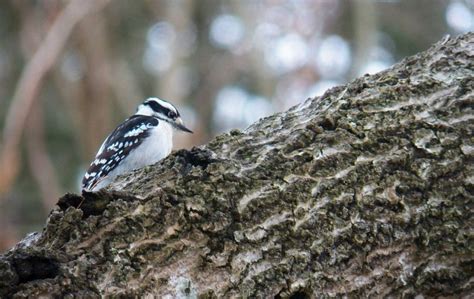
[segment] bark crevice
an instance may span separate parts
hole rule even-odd
[[[362,77],[346,85],[330,89],[321,97],[310,99],[288,111],[264,118],[244,131],[235,130],[217,137],[205,146],[176,152],[157,164],[118,178],[106,191],[64,196],[50,215],[42,234],[34,234],[0,257],[0,296],[35,297],[42,295],[61,296],[167,296],[189,298],[254,297],[301,298],[350,296],[361,297],[470,296],[473,292],[473,247],[472,236],[474,185],[473,169],[474,141],[474,34],[469,33],[459,37],[445,39],[424,52],[405,59],[391,68],[375,75]],[[17,260],[32,261],[31,272],[41,263],[58,265],[45,273],[21,276]]]

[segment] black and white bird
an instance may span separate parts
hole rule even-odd
[[[153,164],[169,155],[172,149],[172,141],[173,129],[176,129],[187,132],[192,133],[192,131],[185,127],[178,111],[171,103],[157,98],[149,98],[138,106],[136,113],[121,124],[108,136],[102,144],[94,160],[85,174],[82,181],[82,189],[88,191],[94,191],[99,190],[111,183],[116,176],[145,166]]]

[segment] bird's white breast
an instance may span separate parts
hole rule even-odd
[[[164,121],[160,121],[157,127],[151,129],[150,135],[142,142],[138,148],[132,150],[128,156],[113,170],[101,181],[94,187],[94,190],[98,190],[106,186],[113,181],[113,180],[117,175],[125,173],[135,169],[141,168],[155,163],[169,155],[172,149],[172,139],[173,129],[170,124]]]
[[[128,157],[122,163],[124,168],[130,170],[140,168],[148,165],[153,164],[167,156],[172,151],[172,133],[173,131],[171,125],[164,121],[160,121],[159,125],[151,130],[152,130],[150,134],[137,149],[131,151]]]

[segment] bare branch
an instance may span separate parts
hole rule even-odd
[[[406,59],[381,73],[361,77],[348,84],[330,89],[323,96],[311,99],[287,111],[264,118],[244,131],[235,130],[217,137],[205,146],[176,152],[157,164],[120,177],[105,190],[78,195],[65,194],[51,213],[43,231],[29,236],[0,258],[0,297],[31,298],[42,294],[57,297],[243,298],[339,298],[432,297],[469,298],[473,295],[472,206],[473,201],[473,133],[472,101],[474,94],[474,32],[455,38],[446,38],[426,51]]]
[[[94,11],[101,9],[109,0],[88,1],[80,0],[74,0],[69,2],[63,11],[57,18],[52,25],[43,42],[26,66],[21,76],[17,86],[9,109],[7,115],[3,135],[3,146],[0,155],[0,167],[2,171],[0,174],[0,193],[5,193],[10,187],[18,171],[19,157],[19,149],[18,148],[25,125],[32,106],[37,97],[42,81],[45,75],[51,68],[58,57],[73,29],[86,15]]]

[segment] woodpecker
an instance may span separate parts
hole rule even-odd
[[[127,119],[122,123],[105,139],[97,153],[94,160],[90,165],[82,180],[82,189],[86,191],[96,191],[101,189],[111,183],[116,176],[145,166],[153,164],[169,155],[172,149],[172,142],[173,128],[182,131],[192,133],[190,129],[186,128],[177,109],[170,103],[164,100],[156,98],[149,98],[139,105],[135,114]]]

